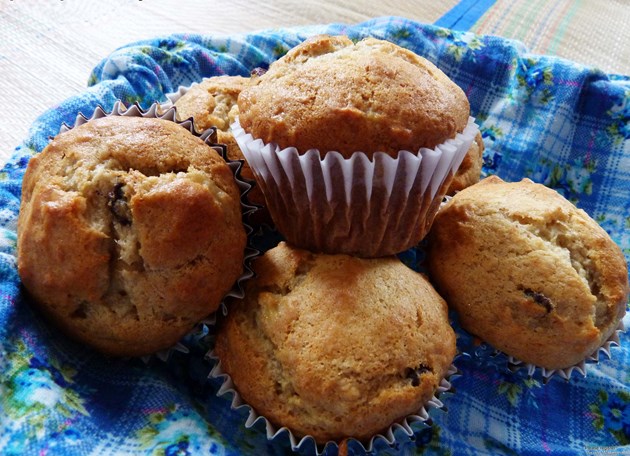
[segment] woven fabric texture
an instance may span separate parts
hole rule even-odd
[[[73,124],[78,112],[90,116],[98,105],[109,111],[117,99],[146,108],[156,101],[166,101],[165,94],[209,76],[221,74],[247,75],[254,67],[265,67],[305,38],[318,33],[347,34],[356,40],[367,35],[390,40],[429,58],[444,71],[467,93],[486,145],[483,174],[496,174],[511,182],[526,177],[555,189],[596,218],[630,259],[630,80],[561,59],[533,55],[520,43],[500,38],[460,32],[387,16],[354,26],[337,25],[313,26],[226,37],[207,35],[171,35],[124,46],[103,60],[93,71],[89,88],[41,115],[0,175],[0,455],[288,454],[292,453],[285,432],[269,442],[260,422],[248,430],[244,425],[247,413],[230,409],[230,397],[216,397],[220,381],[206,379],[214,363],[204,357],[212,345],[212,327],[202,326],[182,341],[189,353],[173,352],[167,361],[106,359],[90,349],[69,340],[39,317],[21,287],[16,268],[16,226],[22,178],[29,158],[42,150],[64,123]],[[432,409],[430,427],[418,423],[413,438],[398,434],[395,445],[375,444],[379,454],[456,454],[460,455],[571,454],[596,454],[597,448],[620,449],[630,443],[630,339],[621,333],[621,346],[610,349],[611,357],[601,355],[599,363],[586,364],[586,377],[575,371],[568,381],[555,376],[546,382],[539,371],[509,370],[506,356],[498,354],[457,328],[460,353],[455,362],[460,374],[452,379],[455,390],[440,396],[448,411]],[[413,268],[421,267],[423,253],[421,247],[400,255]],[[361,448],[351,445],[350,454],[361,454]]]
[[[627,2],[611,0],[594,2],[575,0],[538,0],[534,1],[520,0],[497,0],[469,30],[475,33],[507,36],[523,42],[533,53],[551,55],[558,55],[574,61],[586,64],[596,64],[602,71],[630,74],[630,8]]]

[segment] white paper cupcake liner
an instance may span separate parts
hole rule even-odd
[[[186,129],[192,134],[198,137],[222,156],[235,177],[236,182],[240,192],[240,198],[245,230],[248,239],[243,262],[243,273],[235,282],[231,290],[225,295],[220,304],[220,308],[223,314],[227,314],[227,308],[225,303],[228,298],[235,298],[242,299],[244,295],[244,283],[254,275],[251,265],[254,258],[259,255],[259,251],[252,247],[252,240],[253,228],[247,223],[247,219],[257,208],[247,202],[246,195],[252,185],[240,176],[241,162],[228,159],[225,146],[216,143],[215,138],[216,128],[211,128],[201,132],[196,131],[192,119],[178,120],[175,108],[154,103],[147,110],[143,110],[137,103],[127,108],[119,99],[114,104],[110,112],[105,111],[99,104],[89,118],[80,112],[77,116],[73,125],[61,124],[60,134],[96,119],[111,116],[157,118],[174,122]],[[153,356],[165,362],[173,352],[189,353],[188,349],[181,341],[171,347],[140,358],[148,363]],[[195,328],[182,338],[183,341],[187,336],[194,335],[204,331],[204,326],[213,326],[216,318],[212,315],[197,324]]]
[[[472,116],[463,132],[432,149],[422,148],[416,153],[401,150],[396,159],[383,152],[376,152],[371,160],[362,152],[357,152],[347,159],[335,151],[327,152],[323,158],[317,148],[300,153],[293,147],[282,149],[274,143],[267,144],[244,131],[237,118],[231,128],[236,140],[254,173],[267,201],[269,211],[280,232],[294,245],[311,250],[329,253],[343,253],[367,257],[395,254],[414,246],[426,235],[443,196],[478,132]]]
[[[586,364],[598,363],[600,360],[600,353],[610,359],[611,357],[611,348],[613,345],[620,346],[619,334],[625,330],[624,321],[620,321],[617,327],[603,344],[595,351],[580,362],[572,366],[560,369],[548,369],[530,363],[526,363],[517,359],[510,355],[506,355],[508,360],[508,368],[513,371],[522,369],[526,371],[529,376],[534,376],[538,371],[545,382],[556,376],[565,380],[569,380],[574,372],[582,375],[582,377],[586,377],[587,373],[586,368]]]
[[[513,373],[523,372],[530,377],[540,376],[545,384],[553,378],[557,378],[569,381],[572,376],[579,375],[585,378],[587,374],[586,365],[600,362],[600,354],[610,359],[612,358],[611,347],[616,346],[620,346],[620,333],[625,331],[624,321],[620,321],[617,327],[601,346],[583,360],[574,365],[559,369],[549,369],[522,361],[483,342],[481,346],[474,350],[463,349],[460,354],[470,357],[475,357],[482,361],[491,358],[502,357],[504,360],[504,369]],[[499,367],[497,362],[493,360],[492,365]],[[467,331],[460,327],[456,330],[463,331]]]
[[[329,441],[324,444],[317,444],[314,437],[308,435],[300,438],[296,437],[287,427],[277,427],[263,416],[258,414],[252,407],[243,401],[236,388],[230,375],[224,372],[221,367],[221,363],[214,351],[210,351],[205,357],[216,362],[208,378],[220,379],[222,383],[216,396],[232,395],[231,408],[235,410],[245,410],[249,413],[244,423],[245,427],[249,429],[259,423],[263,423],[266,431],[266,436],[269,441],[281,438],[287,438],[292,450],[296,452],[304,452],[311,448],[316,456],[324,454],[332,447],[337,449],[340,443],[333,441]],[[443,402],[438,398],[442,393],[453,391],[450,380],[459,374],[455,364],[451,364],[445,376],[440,383],[431,399],[415,413],[404,418],[401,422],[393,423],[384,433],[374,435],[365,443],[351,438],[347,440],[367,453],[373,452],[376,446],[383,444],[390,447],[394,446],[397,442],[397,435],[403,435],[410,439],[419,429],[412,429],[413,424],[422,423],[425,428],[432,425],[429,413],[431,409],[441,409],[446,412]]]

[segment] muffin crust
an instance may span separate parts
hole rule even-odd
[[[289,427],[296,436],[312,435],[319,443],[351,437],[366,439],[390,426],[394,422],[418,411],[431,397],[450,366],[455,353],[455,337],[447,317],[446,305],[424,277],[408,268],[395,257],[367,260],[344,255],[317,255],[282,243],[254,262],[257,277],[248,283],[245,299],[231,304],[227,318],[220,327],[215,350],[220,359],[223,370],[231,376],[241,396],[259,413],[276,425]]]
[[[23,182],[23,192],[18,227],[18,267],[22,282],[40,308],[70,334],[108,354],[133,356],[150,353],[172,345],[201,319],[216,310],[225,294],[241,274],[246,237],[242,221],[239,191],[230,168],[215,151],[177,124],[166,120],[111,116],[89,122],[59,135],[38,155],[30,161]]]
[[[458,313],[464,328],[501,350],[523,361],[550,369],[564,368],[576,364],[594,352],[612,333],[625,313],[628,296],[627,265],[620,249],[594,220],[555,191],[526,179],[516,183],[506,183],[494,175],[460,192],[438,213],[429,236],[429,267],[432,280],[446,300]]]

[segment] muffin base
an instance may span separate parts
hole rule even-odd
[[[305,453],[310,447],[316,455],[328,454],[332,450],[332,454],[336,454],[341,444],[354,446],[369,454],[384,445],[390,447],[398,443],[400,438],[411,438],[416,431],[432,426],[432,421],[428,412],[433,409],[440,409],[446,412],[444,405],[439,398],[441,394],[455,391],[450,381],[458,375],[458,371],[454,364],[450,366],[432,398],[415,413],[404,418],[401,422],[393,423],[385,432],[372,436],[366,443],[352,438],[346,439],[341,442],[329,441],[324,444],[317,444],[314,437],[307,435],[298,439],[287,427],[277,427],[265,417],[257,413],[249,404],[245,403],[239,394],[230,376],[222,370],[220,361],[214,351],[210,351],[205,358],[217,362],[209,375],[209,379],[219,379],[222,383],[216,394],[220,397],[232,395],[231,408],[235,410],[245,410],[248,414],[244,424],[248,429],[260,423],[265,426],[267,439],[271,441],[286,435],[293,451]]]
[[[612,359],[612,347],[621,345],[619,334],[625,331],[625,325],[622,319],[617,327],[601,346],[583,360],[571,366],[558,369],[550,369],[520,360],[497,349],[483,341],[479,345],[476,341],[476,337],[462,328],[457,319],[453,317],[453,325],[458,337],[458,352],[464,357],[476,359],[475,364],[486,364],[504,372],[514,374],[524,374],[532,378],[537,378],[546,383],[553,379],[569,380],[587,376],[587,365],[599,363],[602,357]]]
[[[313,149],[301,153],[292,147],[281,150],[275,143],[267,144],[244,131],[237,120],[232,126],[233,133],[263,192],[272,218],[279,230],[291,244],[316,252],[349,254],[364,257],[378,257],[399,253],[417,244],[427,233],[441,201],[478,131],[472,116],[463,132],[432,149],[423,148],[416,153],[400,150],[397,159],[378,151],[371,161],[364,152],[357,152],[347,159],[335,151],[328,152],[322,157],[319,150]]]

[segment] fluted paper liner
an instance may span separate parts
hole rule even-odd
[[[569,380],[574,371],[580,374],[584,377],[586,376],[586,364],[599,363],[600,353],[611,359],[611,348],[613,345],[620,346],[619,333],[625,330],[623,321],[620,321],[617,327],[601,346],[583,360],[575,365],[560,369],[548,369],[530,363],[526,363],[515,358],[507,354],[508,362],[508,368],[513,371],[521,369],[526,370],[529,376],[533,376],[538,369],[545,382],[556,376],[565,380]]]
[[[254,173],[265,196],[268,208],[278,229],[293,245],[313,251],[328,253],[343,253],[366,257],[385,256],[401,252],[415,245],[427,234],[440,203],[478,131],[472,116],[463,132],[432,149],[422,148],[416,153],[401,150],[396,158],[382,152],[376,152],[371,160],[362,152],[357,152],[347,159],[334,150],[323,155],[316,148],[300,153],[293,147],[282,149],[274,143],[267,144],[244,131],[237,118],[231,128],[236,140]]]
[[[232,288],[224,297],[219,307],[224,315],[228,312],[225,304],[226,298],[244,298],[244,282],[254,276],[251,264],[254,258],[260,254],[251,245],[252,228],[246,222],[247,218],[256,208],[247,203],[245,196],[252,186],[240,176],[241,163],[227,159],[225,147],[213,141],[215,128],[208,129],[200,133],[196,131],[191,118],[181,121],[177,119],[175,107],[166,107],[157,103],[152,104],[147,110],[143,110],[137,103],[128,108],[119,100],[114,103],[111,112],[105,111],[101,106],[97,106],[92,115],[88,118],[80,112],[76,117],[74,124],[70,126],[64,123],[60,129],[60,134],[93,120],[109,116],[120,116],[133,117],[156,118],[172,121],[183,127],[202,140],[221,155],[234,175],[240,194],[240,199],[244,220],[244,225],[248,240],[243,263],[243,274],[237,279]],[[188,353],[186,346],[179,342],[175,346],[141,357],[146,363],[154,356],[165,362],[173,351]],[[213,326],[215,321],[214,314],[199,322],[197,326]],[[198,329],[194,329],[191,333],[197,333]]]
[[[489,357],[503,357],[505,361],[504,367],[498,366],[496,362],[491,363],[498,368],[503,368],[512,372],[523,371],[530,377],[540,375],[544,383],[546,383],[553,378],[558,378],[569,381],[574,373],[578,374],[585,378],[587,374],[586,365],[600,362],[600,355],[603,355],[609,359],[612,357],[611,350],[611,346],[620,346],[620,341],[619,334],[625,330],[624,322],[620,321],[616,328],[608,338],[594,352],[578,363],[574,365],[558,369],[549,369],[530,363],[525,362],[500,350],[496,349],[485,342],[482,341],[482,345],[472,350],[464,348],[461,352],[462,356],[475,357],[483,361]],[[463,331],[470,335],[465,329],[459,327],[456,331]]]
[[[318,445],[313,436],[307,435],[301,438],[296,437],[287,427],[277,427],[266,418],[258,413],[241,398],[230,376],[222,370],[220,360],[212,350],[206,358],[217,361],[208,378],[217,378],[223,381],[216,396],[232,395],[231,408],[235,410],[244,409],[248,411],[248,416],[244,424],[246,428],[250,428],[259,422],[264,423],[268,440],[273,440],[286,434],[293,451],[302,451],[309,446],[315,447],[315,454],[320,455],[326,453],[329,447],[338,447],[340,442],[331,441]],[[352,438],[348,439],[369,453],[373,451],[376,444],[380,442],[392,447],[397,441],[395,434],[400,431],[409,438],[415,434],[411,426],[413,423],[422,422],[427,426],[431,425],[429,411],[434,408],[446,410],[444,405],[437,396],[453,389],[449,379],[459,373],[454,364],[450,365],[445,376],[440,383],[431,399],[426,403],[414,414],[408,416],[399,422],[391,424],[385,432],[372,436],[368,442],[362,442]]]

